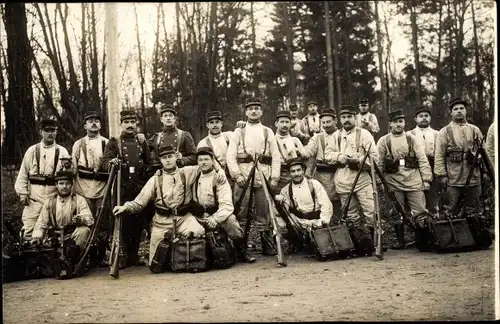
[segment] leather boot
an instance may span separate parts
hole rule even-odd
[[[262,231],[258,234],[260,234],[261,245],[262,249],[262,255],[267,256],[273,256],[277,255],[277,253],[275,243],[271,234],[270,231]]]
[[[392,246],[392,249],[398,250],[405,249],[404,230],[404,225],[403,223],[399,223],[394,225],[395,234],[396,234],[397,243]]]
[[[233,240],[234,245],[236,251],[235,251],[239,261],[247,263],[252,263],[256,261],[256,259],[248,254],[247,250],[245,247],[245,243],[244,243],[242,238],[238,238]]]

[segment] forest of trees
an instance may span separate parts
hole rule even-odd
[[[452,0],[407,0],[382,4],[375,1],[299,1],[274,3],[272,13],[273,26],[264,44],[259,44],[256,39],[259,13],[250,2],[188,2],[175,4],[175,28],[167,28],[165,4],[157,3],[157,11],[154,49],[153,57],[144,57],[137,9],[134,3],[134,20],[126,22],[136,24],[137,45],[134,52],[139,66],[135,75],[139,85],[140,100],[134,103],[123,97],[123,109],[135,109],[142,118],[142,127],[149,133],[160,130],[160,124],[156,109],[160,103],[174,102],[180,111],[180,127],[191,132],[196,142],[206,134],[204,119],[206,111],[219,110],[224,111],[226,127],[230,129],[244,116],[243,103],[250,96],[260,96],[264,106],[264,124],[272,125],[277,109],[286,109],[290,103],[298,103],[303,115],[306,101],[313,99],[322,107],[338,108],[340,104],[355,103],[362,96],[368,98],[380,121],[382,132],[387,131],[387,112],[396,109],[405,109],[409,126],[413,126],[412,107],[423,103],[432,107],[434,128],[440,128],[448,122],[447,100],[454,96],[462,96],[470,102],[469,120],[485,131],[494,118],[494,30],[491,12],[494,8],[494,1]],[[61,125],[57,140],[68,148],[83,132],[81,121],[86,110],[97,110],[106,117],[106,51],[104,37],[99,37],[97,26],[103,26],[103,5],[91,3],[75,4],[16,3],[10,2],[1,5],[1,13],[6,36],[0,41],[0,101],[4,109],[6,127],[2,151],[3,159],[19,160],[26,148],[39,140],[35,131],[19,132],[36,129],[36,116],[55,113]],[[394,60],[388,20],[399,16],[405,39],[411,46],[407,57],[400,62]],[[78,37],[68,22],[71,11],[79,8]],[[396,63],[404,65],[401,71],[396,71]],[[32,32],[35,25],[39,27],[40,33]]]

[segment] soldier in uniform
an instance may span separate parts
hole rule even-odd
[[[48,198],[56,193],[56,189],[54,177],[57,171],[62,168],[61,158],[70,158],[66,149],[55,142],[58,126],[55,118],[45,118],[40,121],[40,126],[42,139],[40,143],[30,146],[24,155],[14,187],[24,207],[22,215],[24,238],[29,241],[34,227],[43,205]]]
[[[288,166],[290,170],[291,177],[291,181],[281,189],[280,194],[276,196],[276,200],[283,203],[284,207],[289,211],[291,216],[299,226],[302,231],[306,232],[314,228],[320,228],[329,224],[333,213],[333,207],[326,191],[320,182],[314,179],[309,179],[304,176],[305,165],[302,159],[298,158],[288,159]],[[280,231],[286,231],[286,227],[284,222],[280,219]]]
[[[291,118],[290,133],[291,136],[299,138],[303,145],[306,145],[309,139],[309,137],[307,134],[303,133],[304,126],[302,120],[297,117],[298,115],[298,106],[295,104],[291,104],[289,107],[290,114]]]
[[[315,134],[322,132],[321,127],[320,116],[318,113],[318,107],[316,102],[315,101],[311,101],[307,103],[308,113],[302,120],[303,127],[302,132],[307,135],[311,138]]]
[[[98,209],[101,204],[109,174],[101,172],[99,172],[105,147],[108,141],[108,139],[100,135],[101,125],[101,118],[98,113],[94,111],[89,111],[84,117],[84,129],[88,132],[86,136],[76,141],[73,146],[72,153],[73,164],[76,168],[76,177],[74,185],[74,192],[86,198],[91,210],[93,216],[97,218],[97,213]],[[99,230],[99,235],[100,239],[98,252],[100,265],[107,266],[104,261],[109,231],[111,230],[107,213],[102,215],[105,217]]]
[[[334,207],[334,217],[338,217],[340,214],[340,198],[335,189],[334,178],[336,167],[326,161],[325,153],[328,147],[332,142],[332,137],[337,128],[337,118],[334,110],[326,108],[321,111],[321,120],[323,132],[314,135],[305,147],[305,156],[310,157],[310,158],[307,164],[306,175],[307,177],[316,179],[323,185]]]
[[[487,155],[490,160],[492,165],[495,166],[495,149],[496,151],[495,144],[495,133],[496,135],[495,128],[495,122],[493,122],[490,126],[487,132],[487,135],[484,147]],[[490,180],[494,181],[493,179]]]
[[[424,145],[424,150],[432,170],[434,166],[434,161],[435,145],[438,131],[430,127],[431,117],[431,112],[429,108],[425,106],[419,106],[415,108],[414,119],[417,125],[414,129],[409,132]],[[431,181],[429,190],[425,191],[426,209],[437,219],[439,212],[439,207],[438,207],[440,195],[439,190],[439,182],[437,181],[437,177],[433,176],[433,180]]]
[[[175,221],[176,234],[185,237],[201,237],[205,232],[204,227],[198,223],[195,217],[190,213],[184,213],[180,215],[176,212],[183,204],[186,199],[186,174],[177,167],[178,152],[173,146],[168,145],[159,147],[159,157],[162,164],[162,169],[156,171],[155,175],[149,179],[138,195],[134,199],[130,199],[121,206],[115,206],[112,212],[116,215],[127,213],[133,214],[124,217],[124,220],[128,218],[136,218],[139,213],[147,206],[150,201],[153,201],[155,205],[155,212],[152,222],[149,257],[150,266],[159,244],[164,238],[166,234],[174,229],[174,223]]]
[[[402,110],[397,110],[389,113],[390,128],[392,132],[380,138],[377,144],[379,159],[378,164],[385,176],[389,189],[394,191],[397,200],[404,208],[406,200],[410,208],[410,221],[417,227],[425,227],[425,223],[428,213],[426,206],[425,196],[424,191],[428,191],[433,177],[431,168],[427,158],[424,146],[414,136],[409,133],[405,133],[405,117]],[[404,249],[404,228],[403,219],[395,220],[394,226],[398,242],[393,248],[396,249]]]
[[[349,194],[363,158],[369,147],[369,155],[373,161],[378,161],[378,155],[373,137],[368,130],[356,126],[356,106],[345,105],[340,107],[340,120],[342,128],[334,132],[332,136],[328,139],[328,144],[325,150],[325,160],[332,164],[336,164],[336,170],[334,180],[336,192],[339,194],[342,205],[346,205]],[[354,239],[357,240],[367,242],[373,237],[374,229],[374,204],[372,180],[369,171],[370,159],[366,159],[363,169],[354,188],[351,199],[347,208],[347,213],[345,221],[351,232],[356,232],[358,237]],[[365,251],[369,253],[374,251]]]
[[[280,175],[280,154],[273,131],[269,128],[261,124],[262,108],[260,100],[255,98],[250,98],[246,103],[245,107],[246,111],[247,121],[244,127],[236,129],[228,148],[226,159],[230,174],[236,183],[234,190],[234,201],[238,201],[239,197],[243,194],[243,188],[254,163],[254,159],[257,155],[259,166],[266,178],[270,180],[270,184],[273,188],[277,187]],[[254,195],[255,209],[254,222],[260,233],[263,255],[272,254],[271,235],[269,230],[270,222],[269,206],[259,177],[255,176],[253,191]],[[253,206],[248,206],[251,189],[246,191],[239,213],[236,215],[241,226],[246,223],[247,210]]]
[[[34,227],[31,243],[36,245],[40,244],[48,228],[52,227],[56,228],[60,228],[64,226],[64,234],[75,241],[76,244],[82,251],[90,234],[90,227],[95,223],[89,207],[85,198],[78,194],[72,194],[73,182],[73,173],[70,171],[59,171],[55,178],[57,191],[56,195],[52,196],[44,202],[39,216]]]
[[[307,157],[303,146],[299,139],[290,135],[290,131],[291,115],[289,111],[278,111],[276,118],[275,124],[277,131],[276,135],[275,135],[279,152],[281,157],[280,179],[278,185],[280,189],[282,188],[291,181],[291,176],[288,168],[287,161],[298,157],[305,158]]]
[[[475,152],[473,152],[473,146],[475,137],[482,141],[483,136],[479,128],[476,126],[467,122],[467,101],[460,98],[454,98],[449,101],[449,107],[452,117],[452,121],[440,130],[436,142],[434,171],[444,191],[446,191],[445,198],[444,209],[450,211],[454,209],[458,201],[461,192],[465,191],[463,196],[466,214],[475,213],[480,207],[480,197],[481,193],[480,180],[480,171],[478,167],[471,165]],[[472,166],[474,169],[468,188],[464,188]]]
[[[367,98],[363,98],[359,100],[359,112],[356,117],[356,126],[366,129],[375,137],[380,130],[377,117],[372,113],[368,112],[369,108],[369,102]]]
[[[240,260],[249,263],[254,262],[255,258],[248,256],[246,250],[243,231],[233,213],[234,210],[232,193],[231,188],[224,172],[220,169],[216,170],[214,166],[215,153],[211,147],[200,147],[197,152],[198,166],[187,166],[182,168],[180,172],[185,172],[186,176],[186,188],[189,189],[185,199],[192,205],[192,212],[196,217],[197,221],[207,229],[212,230],[221,227],[233,241]]]
[[[128,110],[120,111],[120,117],[122,132],[118,138],[111,138],[106,145],[102,162],[102,169],[109,171],[112,164],[121,165],[122,174],[121,201],[133,200],[141,190],[148,178],[148,168],[151,164],[149,148],[146,142],[140,142],[136,135],[137,117],[134,111]],[[121,265],[123,267],[145,265],[138,257],[138,253],[142,230],[145,226],[146,215],[141,213],[133,217],[127,217],[122,220],[122,233],[125,258],[121,259],[126,263]]]

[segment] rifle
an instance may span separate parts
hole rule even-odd
[[[110,276],[117,280],[119,277],[120,249],[121,243],[121,215],[116,215],[115,219],[113,231],[113,237],[111,250],[110,255]],[[115,188],[115,192],[116,196],[117,206],[121,206],[121,186],[122,182],[121,175],[122,177],[121,163],[120,159],[117,174],[117,179]]]
[[[375,166],[375,161],[372,156],[370,159],[371,165],[371,173],[373,190],[374,204],[374,215],[375,229],[374,236],[373,240],[376,247],[375,256],[380,260],[384,259],[383,255],[382,244],[382,230],[381,217],[379,209],[379,204],[378,191],[376,181],[376,174],[374,164]]]
[[[348,208],[357,183],[361,173],[364,172],[363,167],[368,157],[372,144],[371,142],[361,162],[361,164],[353,182],[352,186],[346,201],[342,209],[341,218],[345,218],[347,214]]]
[[[246,183],[244,187],[240,198],[238,208],[238,213],[241,206],[241,204],[248,188],[250,185],[250,194],[249,201],[247,206],[246,225],[245,223],[244,239],[243,241],[245,245],[245,250],[247,249],[249,232],[250,231],[251,215],[252,207],[254,196],[254,187],[253,189],[254,184],[256,168],[257,161],[258,160],[254,159],[254,165],[250,171],[249,176]]]
[[[108,180],[105,189],[101,204],[98,208],[96,215],[96,221],[84,248],[81,254],[80,253],[79,261],[76,266],[74,271],[74,275],[79,275],[83,269],[84,266],[87,260],[87,256],[91,248],[95,241],[101,225],[102,221],[104,217],[104,213],[107,202],[111,193],[112,186],[115,181],[117,170],[117,166],[113,164],[111,168]]]
[[[402,218],[405,213],[403,206],[400,203],[396,198],[394,192],[390,189],[384,176],[380,170],[377,164],[374,164],[374,167],[376,174],[380,179],[384,188],[384,191],[389,202],[392,206]]]
[[[260,178],[268,204],[270,216],[273,228],[273,235],[275,236],[277,252],[278,264],[282,266],[287,266],[282,245],[282,239],[281,235],[278,230],[278,225],[276,217],[274,213],[273,202],[270,195],[268,187],[266,184],[266,180],[262,172],[258,166],[257,159],[255,163],[256,165],[256,171]]]
[[[483,145],[484,141],[485,140],[480,140],[477,136],[474,140],[476,146],[476,150],[480,155],[482,158],[482,164],[493,186],[495,185],[495,171],[494,167],[490,158],[486,152]]]

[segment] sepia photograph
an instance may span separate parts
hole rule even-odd
[[[4,323],[116,323],[490,321],[500,319],[499,246],[497,126],[498,110],[497,2],[491,0],[390,0],[386,1],[295,1],[22,3],[0,3],[1,212],[2,220],[2,318]]]

